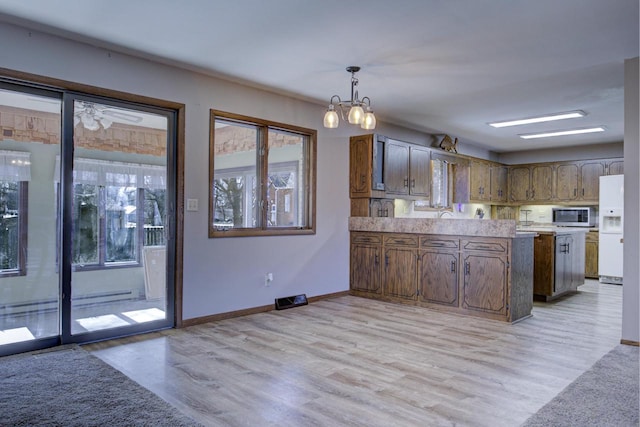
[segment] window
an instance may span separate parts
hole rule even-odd
[[[28,223],[28,181],[30,181],[30,152],[0,151],[0,277],[17,276],[22,276],[26,275]]]
[[[76,158],[74,162],[73,207],[73,223],[72,262],[76,270],[123,266],[140,266],[142,246],[165,246],[165,168],[161,166],[146,165]]]
[[[311,234],[315,232],[315,155],[316,131],[212,110],[211,114],[210,169],[211,196],[209,210],[209,237],[293,234]]]

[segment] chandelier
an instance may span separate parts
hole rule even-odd
[[[337,128],[339,124],[339,118],[335,107],[339,107],[340,113],[342,120],[345,120],[344,110],[348,108],[348,121],[352,124],[360,125],[362,129],[370,130],[375,128],[376,124],[376,119],[371,107],[371,100],[367,97],[359,98],[357,89],[358,81],[355,75],[361,68],[358,66],[348,66],[346,71],[351,73],[351,99],[347,101],[342,101],[338,95],[333,95],[330,100],[330,103],[324,117],[324,128]],[[333,102],[337,97],[337,102]],[[366,111],[362,108],[366,106]]]

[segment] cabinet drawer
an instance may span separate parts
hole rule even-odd
[[[382,236],[378,234],[366,233],[355,233],[351,232],[351,243],[359,243],[380,244],[382,240]]]
[[[393,246],[414,247],[418,247],[418,236],[410,234],[391,234],[383,236],[383,244],[386,246]]]
[[[506,239],[479,239],[477,240],[462,240],[462,249],[465,250],[481,251],[486,252],[497,252],[506,253],[508,248],[508,243]]]
[[[437,248],[458,249],[459,245],[459,240],[457,239],[435,238],[427,236],[422,236],[420,239],[420,248]]]

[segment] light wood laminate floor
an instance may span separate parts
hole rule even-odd
[[[516,324],[511,324],[349,296],[324,300],[302,307],[253,315],[195,326],[88,345],[86,349],[171,403],[196,420],[208,426],[402,426],[454,425],[459,426],[518,426],[620,342],[622,287],[589,280],[576,294],[551,303],[535,303],[533,317]]]

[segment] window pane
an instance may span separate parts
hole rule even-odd
[[[144,190],[144,237],[143,246],[165,246],[164,224],[165,220],[165,201],[166,189],[147,189]]]
[[[270,130],[268,134],[269,149],[267,181],[268,213],[268,227],[301,227],[306,225],[301,206],[304,202],[304,169],[305,165],[304,158],[304,146],[306,137],[292,133]]]
[[[137,260],[137,231],[136,187],[128,187],[106,186],[106,224],[105,228],[106,236],[106,262],[124,262]]]
[[[0,181],[0,271],[11,270],[17,270],[19,267],[18,250],[20,238],[19,221],[21,213],[19,211],[19,186],[18,182],[4,181]]]
[[[233,228],[250,228],[258,226],[258,221],[255,183],[257,174],[257,164],[258,130],[256,126],[216,120],[214,135],[214,180],[213,187],[214,215],[213,226],[218,229]]]
[[[98,188],[96,185],[84,184],[74,184],[73,223],[73,241],[72,245],[73,257],[73,263],[82,265],[87,264],[94,264],[98,263],[99,224],[98,209],[99,201]]]

